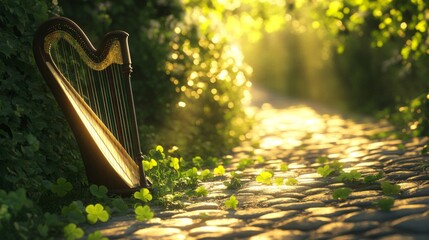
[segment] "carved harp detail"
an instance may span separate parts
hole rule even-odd
[[[38,67],[47,82],[64,113],[73,131],[81,152],[89,182],[100,185],[105,185],[113,192],[128,192],[135,188],[148,186],[141,164],[140,146],[130,79],[131,63],[128,46],[128,34],[122,31],[110,32],[104,37],[100,48],[95,49],[84,33],[75,23],[68,19],[60,17],[51,19],[44,23],[35,34],[33,45],[34,56]]]

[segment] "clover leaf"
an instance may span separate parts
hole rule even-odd
[[[388,195],[396,195],[400,193],[400,186],[396,184],[391,184],[390,182],[384,181],[380,183],[383,193],[383,194]]]
[[[264,163],[265,161],[264,157],[260,156],[257,156],[255,159],[256,162],[260,164]]]
[[[375,204],[381,209],[379,210],[386,211],[391,211],[389,210],[393,207],[395,199],[392,197],[382,197],[382,198],[376,201]]]
[[[219,176],[223,176],[225,173],[225,168],[221,165],[217,166],[219,167],[214,168],[213,173],[215,174],[213,175]]]
[[[208,194],[208,190],[204,187],[206,186],[199,186],[199,187],[195,189],[196,196],[207,196]]]
[[[272,182],[271,180],[273,175],[271,174],[273,173],[266,171],[262,171],[264,172],[261,172],[259,176],[256,177],[256,181],[262,183],[266,185],[270,185]]]
[[[99,220],[102,222],[107,222],[109,218],[109,214],[108,213],[101,204],[98,203],[94,205],[91,204],[86,207],[85,210],[87,213],[87,219],[90,223],[94,224]]]
[[[288,171],[289,167],[286,163],[281,163],[280,166],[280,171],[284,172]]]
[[[274,179],[274,183],[279,186],[280,185],[282,185],[284,181],[284,178],[278,177]]]
[[[87,240],[108,240],[108,238],[103,236],[101,232],[100,231],[96,231],[88,235]]]
[[[353,170],[349,172],[342,172],[338,177],[339,181],[356,181],[360,179],[361,175],[357,170]]]
[[[106,199],[107,197],[108,188],[103,185],[98,186],[94,184],[93,183],[90,187],[90,193],[94,196],[99,199]]]
[[[128,206],[126,202],[121,198],[116,198],[112,201],[112,205],[115,210],[116,211],[121,213],[125,213],[128,209]]]
[[[140,191],[135,192],[133,196],[134,196],[134,198],[142,200],[143,202],[147,202],[151,201],[153,197],[152,196],[150,192],[147,188],[143,188],[141,189],[140,190]]]
[[[135,209],[136,219],[140,221],[144,221],[149,220],[153,218],[154,214],[151,210],[149,206],[145,205],[147,206],[137,206]]]
[[[343,200],[347,199],[347,197],[351,194],[352,190],[349,188],[339,188],[334,190],[332,195],[334,199],[338,199]]]
[[[142,161],[143,165],[143,169],[146,171],[150,170],[154,167],[158,165],[156,160],[152,159],[149,160],[151,161],[144,160]]]
[[[333,170],[331,169],[329,165],[326,165],[322,167],[318,167],[317,169],[317,173],[321,175],[322,177],[326,177],[330,175],[331,174]]]
[[[71,223],[67,225],[63,228],[64,237],[68,240],[73,240],[82,238],[84,234],[84,232],[81,228],[77,227],[77,225],[73,223]]]
[[[213,178],[214,176],[209,169],[206,169],[202,171],[201,172],[199,176],[199,179],[203,181],[205,180],[209,180]]]
[[[288,178],[285,183],[287,185],[294,185],[298,184],[298,180],[295,178]]]
[[[365,176],[363,180],[364,183],[367,184],[371,184],[380,179],[383,177],[383,173],[381,170],[379,173]]]
[[[227,201],[226,199],[225,205],[226,209],[232,209],[236,210],[237,208],[238,203],[239,203],[235,196],[236,195],[232,195]]]
[[[174,168],[175,170],[179,170],[180,166],[179,165],[179,159],[180,158],[175,157],[171,158],[170,167]]]
[[[73,223],[80,223],[85,221],[85,217],[83,214],[84,207],[81,201],[73,201],[73,202],[68,205],[69,206],[64,206],[61,210],[61,215],[67,219],[69,221]]]
[[[64,178],[61,177],[57,179],[56,184],[53,184],[51,187],[51,191],[61,197],[65,196],[67,193],[71,191],[73,187],[71,183],[69,182]]]

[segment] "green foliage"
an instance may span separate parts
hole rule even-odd
[[[73,240],[82,238],[84,234],[84,231],[80,228],[75,225],[77,224],[71,223],[64,227],[63,231],[64,233],[64,237],[68,240]]]
[[[388,195],[398,195],[400,192],[400,186],[396,184],[393,184],[387,181],[383,181],[379,183],[383,192],[383,194]]]
[[[229,199],[225,201],[225,205],[226,209],[231,209],[236,210],[239,202],[238,201],[235,196],[236,195],[231,195]]]
[[[108,189],[104,186],[103,185],[99,186],[92,184],[89,189],[91,194],[97,198],[98,199],[106,199],[107,197],[107,195]]]
[[[351,181],[349,182],[357,181],[361,178],[361,174],[356,170],[351,170],[351,171],[347,173],[348,172],[342,172],[338,177],[339,181]]]
[[[246,168],[253,165],[254,164],[254,160],[250,158],[245,158],[240,160],[238,166],[237,165],[237,170],[242,171]]]
[[[215,176],[223,176],[225,173],[225,168],[221,165],[217,166],[219,167],[214,168],[213,173]]]
[[[322,167],[318,167],[317,169],[317,173],[321,175],[322,177],[326,177],[330,175],[333,171],[330,167],[329,165],[326,165]]]
[[[280,166],[280,171],[285,172],[287,172],[289,168],[287,164],[285,163],[281,163]]]
[[[199,176],[199,179],[203,181],[207,181],[213,179],[214,177],[213,173],[208,169],[204,169],[203,172],[202,170]]]
[[[139,199],[144,202],[148,202],[152,200],[153,197],[152,196],[150,193],[150,191],[146,188],[142,188],[141,190],[134,193],[133,195],[135,199]]]
[[[376,201],[375,204],[381,209],[379,210],[386,211],[390,211],[390,210],[394,205],[395,199],[392,197],[382,197],[382,198]]]
[[[115,198],[112,202],[111,201],[113,209],[111,210],[121,213],[126,213],[128,210],[128,204],[121,198]]]
[[[345,200],[350,195],[352,191],[350,188],[338,188],[334,190],[332,194],[332,197],[335,199]]]
[[[276,177],[274,180],[275,185],[279,186],[282,185],[283,185],[284,179],[285,178]]]
[[[137,206],[135,209],[136,219],[140,221],[145,221],[149,220],[153,218],[154,214],[151,210],[149,206],[145,205],[146,206]]]
[[[56,184],[53,184],[51,187],[51,191],[61,197],[65,196],[67,193],[71,191],[73,187],[72,184],[65,179],[63,178],[58,178]]]
[[[256,178],[256,181],[266,185],[268,185],[272,184],[272,180],[273,174],[270,172],[266,171],[262,171]]]
[[[109,218],[109,214],[100,203],[94,204],[96,205],[91,204],[86,207],[85,210],[87,214],[87,219],[89,223],[94,224],[99,220],[102,222],[107,222]]]
[[[103,236],[101,232],[100,231],[96,231],[88,235],[87,240],[108,240],[108,238]]]
[[[85,221],[84,210],[85,208],[82,202],[80,201],[74,201],[67,206],[62,207],[61,211],[61,215],[69,222],[79,224],[77,223],[81,223]]]
[[[364,177],[363,182],[366,184],[370,184],[374,183],[378,180],[382,178],[384,175],[382,171],[381,171],[376,174],[368,175]]]
[[[428,37],[428,20],[424,13],[428,3],[424,1],[387,1],[383,0],[367,1],[342,0],[334,1],[325,1],[300,1],[299,5],[296,1],[290,9],[290,21],[300,22],[296,28],[308,25],[307,32],[314,32],[319,36],[323,36],[326,48],[334,49],[331,54],[339,84],[346,93],[346,101],[349,109],[361,111],[372,112],[386,108],[385,115],[401,129],[402,134],[407,134],[413,136],[425,136],[429,135],[427,88],[426,77],[429,71],[426,67],[429,58],[427,52],[429,48]]]
[[[0,135],[1,140],[0,149],[2,155],[0,173],[0,188],[8,191],[20,188],[25,188],[29,196],[37,202],[42,197],[49,194],[49,190],[44,187],[46,182],[54,182],[60,177],[67,179],[77,188],[84,181],[83,166],[75,141],[68,126],[65,122],[63,116],[35,65],[32,50],[33,35],[37,27],[48,18],[59,11],[59,7],[49,0],[33,1],[25,0],[21,1],[5,0],[0,5],[1,16],[0,21],[1,30],[0,57]]]
[[[228,190],[235,190],[241,188],[242,186],[241,179],[240,181],[241,174],[237,174],[236,172],[231,172],[231,178],[229,182],[228,181],[224,181],[224,185],[226,186]]]
[[[285,183],[287,185],[297,185],[298,184],[298,180],[295,178],[288,178]]]
[[[199,186],[199,187],[195,189],[195,195],[198,197],[207,196],[208,194],[208,190],[204,187],[206,186]]]

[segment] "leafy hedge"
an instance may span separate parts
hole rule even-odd
[[[0,24],[1,30],[0,59],[0,151],[2,155],[0,173],[0,189],[11,190],[21,187],[25,187],[29,195],[36,199],[40,198],[45,191],[45,185],[61,176],[65,177],[75,182],[83,182],[82,164],[74,139],[56,103],[48,90],[35,65],[32,53],[32,46],[33,34],[40,23],[44,21],[54,13],[58,11],[58,7],[50,1],[22,1],[4,0],[0,6]]]

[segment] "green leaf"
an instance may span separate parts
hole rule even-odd
[[[145,205],[147,206],[137,206],[135,209],[136,219],[140,221],[144,221],[149,220],[153,218],[154,214],[151,210],[149,206]]]
[[[78,239],[82,238],[84,234],[84,231],[80,228],[75,225],[77,224],[71,223],[67,225],[63,228],[64,237],[68,240],[71,240]]]
[[[325,156],[321,156],[317,158],[316,161],[316,162],[320,164],[324,164],[328,162],[329,162],[329,158]]]
[[[363,180],[364,183],[367,184],[371,184],[375,182],[383,177],[383,173],[381,170],[379,173],[365,176]]]
[[[391,183],[386,181],[382,181],[380,184],[381,188],[382,188],[383,194],[388,195],[398,195],[400,192],[400,186],[396,184],[391,184]]]
[[[278,177],[277,176],[274,180],[275,185],[279,186],[282,185],[283,185],[284,179],[285,178]]]
[[[112,201],[112,205],[116,211],[120,213],[124,213],[127,212],[128,208],[128,206],[126,202],[121,198],[116,198]]]
[[[280,166],[280,171],[283,172],[287,172],[289,168],[288,164],[284,163],[281,163]]]
[[[144,170],[146,171],[150,170],[154,167],[157,166],[157,161],[153,159],[150,159],[150,161],[144,160],[142,161]]]
[[[51,187],[51,191],[61,197],[65,196],[67,193],[71,191],[73,187],[71,183],[69,182],[64,178],[60,177],[59,179],[58,177],[56,184],[53,184]]]
[[[87,240],[108,240],[108,238],[103,236],[101,232],[100,231],[96,231],[92,233],[88,235],[88,236]]]
[[[209,180],[214,178],[214,176],[209,169],[206,169],[202,171],[201,172],[199,176],[199,179],[203,181]]]
[[[266,185],[270,185],[272,182],[272,177],[273,177],[272,173],[271,173],[267,171],[264,171],[260,173],[259,176],[256,177],[256,181],[262,183]]]
[[[237,170],[240,170],[241,171],[250,166],[254,164],[254,160],[249,158],[244,158],[246,159],[241,159],[239,162],[238,167],[237,165]]]
[[[94,184],[93,183],[90,187],[90,193],[94,196],[99,199],[106,199],[107,197],[108,188],[103,185],[98,186]]]
[[[239,189],[242,185],[241,181],[237,176],[236,178],[233,174],[233,176],[230,181],[231,182],[225,181],[224,183],[225,187],[226,185],[228,190],[232,190]]]
[[[73,202],[68,205],[69,206],[64,206],[61,210],[61,215],[66,218],[69,222],[76,223],[81,223],[85,221],[85,217],[83,213],[84,207],[81,201],[73,201]]]
[[[198,186],[200,187],[196,188],[195,193],[196,191],[196,196],[202,197],[200,196],[207,196],[208,194],[208,190],[204,187],[206,186]]]
[[[326,177],[330,175],[331,174],[333,170],[331,169],[329,165],[326,165],[322,167],[318,167],[317,169],[317,173],[321,175],[322,177]]]
[[[334,160],[333,162],[329,164],[330,168],[333,172],[341,172],[343,168],[343,165],[345,165],[337,160]]]
[[[171,161],[169,166],[175,169],[176,171],[179,170],[180,166],[179,165],[179,158],[175,157],[173,157],[172,159],[171,157]]]
[[[265,161],[264,157],[260,156],[257,156],[255,159],[256,162],[260,164],[264,163]]]
[[[236,195],[232,195],[227,201],[226,199],[225,205],[226,209],[232,209],[236,210],[237,208],[238,203],[239,203],[235,196]]]
[[[298,184],[298,180],[295,178],[288,178],[285,183],[287,185],[294,185]]]
[[[135,192],[133,196],[134,196],[135,199],[139,199],[143,201],[143,202],[147,202],[151,201],[153,197],[152,196],[150,192],[147,188],[144,188],[140,189],[140,191]]]
[[[376,201],[375,204],[381,209],[379,210],[386,211],[390,211],[390,210],[394,205],[394,201],[396,200],[392,197],[382,197],[382,198]]]
[[[223,176],[225,173],[225,168],[221,165],[217,166],[219,167],[214,168],[213,172],[215,176]]]
[[[349,188],[339,188],[334,190],[332,195],[334,199],[338,199],[343,200],[347,199],[347,197],[351,194],[352,190]]]
[[[101,204],[98,203],[94,205],[91,204],[86,207],[85,210],[87,213],[87,219],[90,223],[94,224],[99,220],[102,222],[107,222],[109,218],[109,214],[108,213]]]
[[[353,170],[349,172],[342,172],[338,177],[339,181],[358,181],[360,179],[361,175],[357,170]]]

